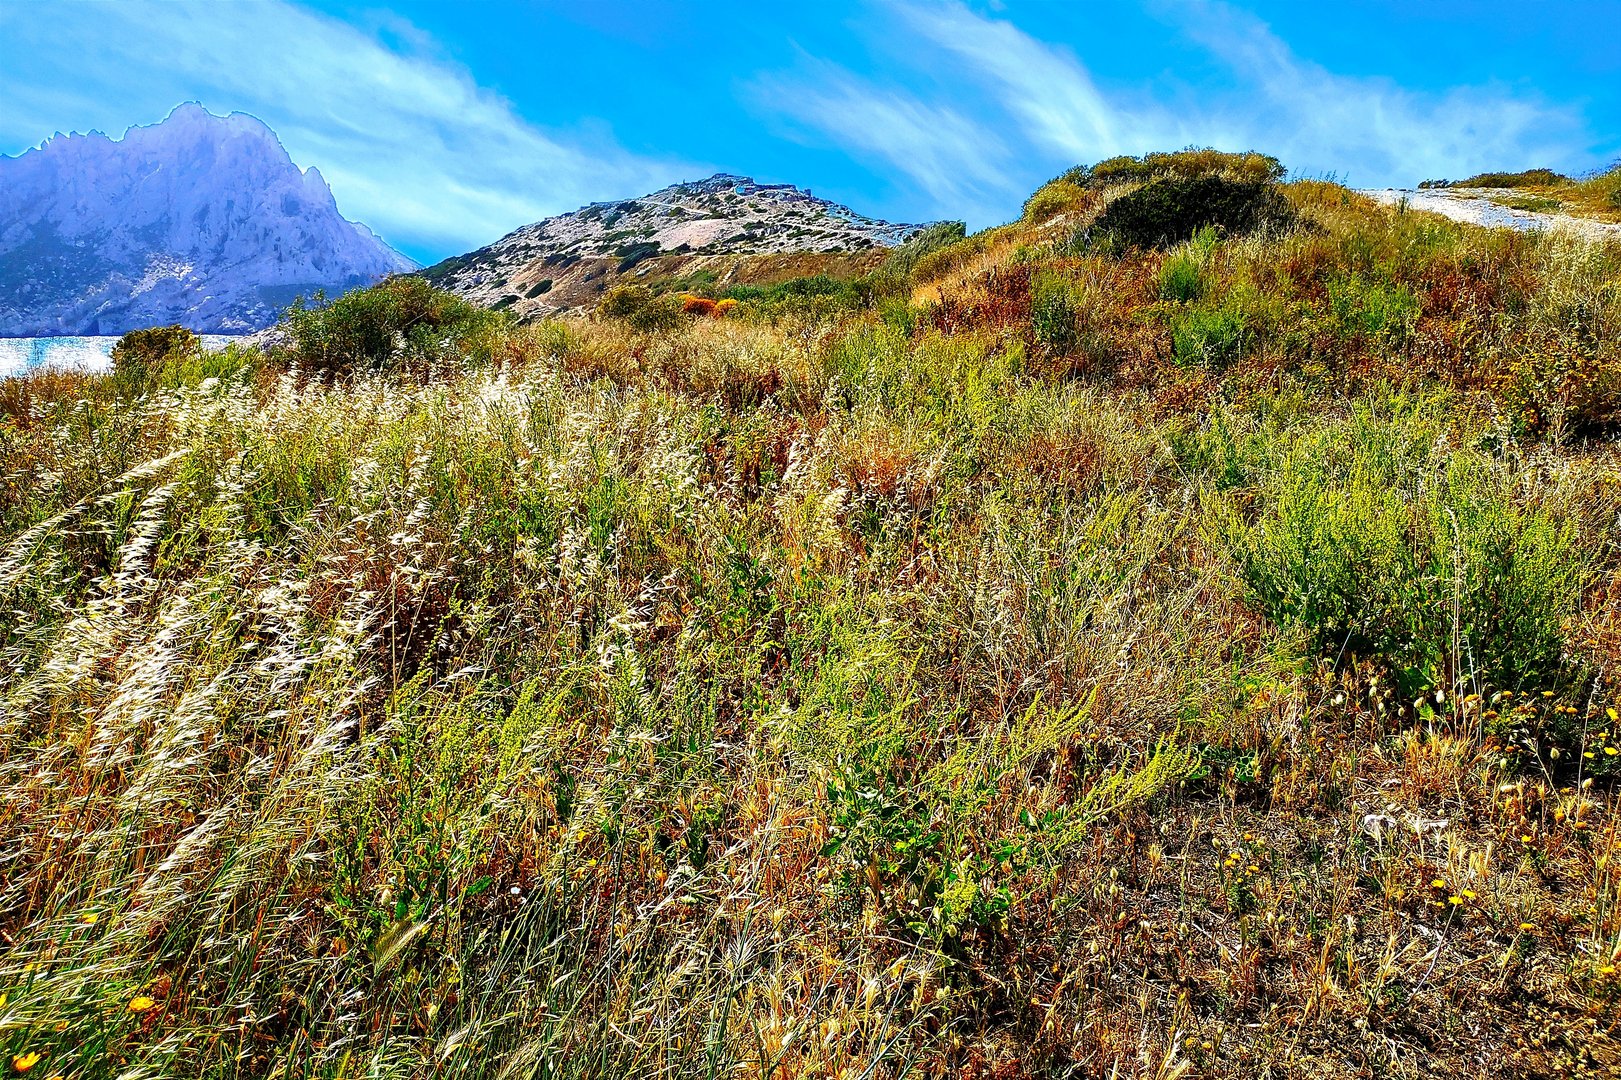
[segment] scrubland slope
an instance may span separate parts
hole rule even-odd
[[[1621,401],[1621,245],[1483,230],[1384,209],[1331,184],[1278,185],[1265,162],[1177,158],[1075,171],[1034,195],[1022,222],[897,257],[849,288],[757,290],[717,319],[620,304],[620,317],[520,326],[401,281],[295,317],[281,353],[198,355],[176,338],[131,341],[115,374],[10,380],[0,397],[0,1049],[41,1076],[1504,1077],[1614,1074],[1620,931],[1614,676],[1621,649],[1621,457],[1611,440]]]

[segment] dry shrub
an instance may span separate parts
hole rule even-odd
[[[1052,181],[1040,188],[1025,202],[1023,209],[1023,220],[1029,224],[1039,225],[1061,215],[1083,212],[1099,204],[1097,196],[1074,183],[1062,179]]]
[[[25,375],[0,378],[0,415],[21,430],[29,429],[39,423],[52,410],[84,399],[101,380],[101,376],[90,372],[74,369],[48,368]]]

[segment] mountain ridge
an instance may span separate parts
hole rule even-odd
[[[342,217],[326,180],[317,168],[299,169],[270,127],[248,113],[212,114],[197,102],[185,102],[156,124],[130,127],[118,140],[99,132],[54,134],[17,156],[0,156],[0,336],[113,335],[143,326],[176,322],[203,333],[243,333],[269,326],[294,296],[319,290],[338,291],[417,267],[365,226]]]
[[[597,202],[517,228],[490,245],[442,261],[421,272],[427,279],[467,299],[498,308],[510,308],[521,317],[536,317],[587,306],[614,284],[626,280],[659,280],[699,275],[727,284],[755,283],[827,270],[856,274],[881,260],[883,253],[932,224],[899,224],[868,217],[792,184],[767,184],[741,174],[720,172],[699,180],[680,182],[638,197]]]

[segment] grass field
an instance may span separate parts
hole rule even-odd
[[[1281,184],[1256,231],[1207,229],[1156,247],[1125,243],[1121,202],[1145,180],[1062,179],[1016,223],[924,252],[857,288],[746,298],[724,318],[570,320],[522,327],[444,303],[397,326],[382,301],[300,316],[293,344],[272,354],[167,352],[103,377],[47,372],[0,385],[0,1069],[33,1077],[1431,1077],[1621,1076],[1621,860],[1617,667],[1621,659],[1621,246],[1483,230],[1383,209],[1328,183]]]

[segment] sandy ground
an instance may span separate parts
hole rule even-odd
[[[1386,205],[1395,205],[1405,198],[1410,208],[1434,212],[1455,220],[1490,227],[1506,227],[1524,230],[1539,229],[1557,229],[1575,232],[1593,239],[1621,238],[1621,225],[1594,221],[1561,214],[1537,212],[1514,209],[1491,200],[1491,195],[1511,195],[1516,193],[1491,189],[1460,189],[1419,190],[1407,189],[1365,189],[1362,193]]]

